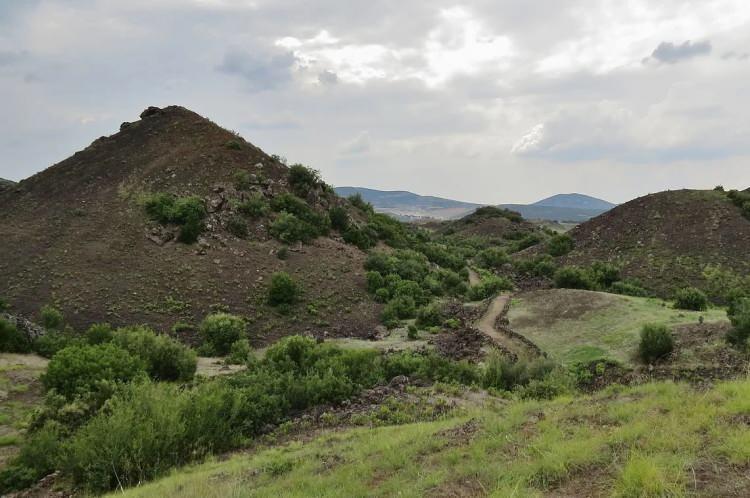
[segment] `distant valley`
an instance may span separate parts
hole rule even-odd
[[[440,220],[457,219],[484,205],[431,196],[425,196],[406,191],[385,191],[360,187],[335,187],[337,195],[345,197],[359,193],[364,200],[372,204],[376,211],[390,214],[404,221],[416,220],[428,218]],[[530,204],[499,204],[500,207],[518,212],[525,218],[531,220],[562,221],[579,223],[588,220],[613,208],[615,204],[593,197],[576,193],[555,195]]]

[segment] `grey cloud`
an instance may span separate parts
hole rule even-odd
[[[292,69],[295,63],[295,57],[291,52],[271,53],[256,53],[234,50],[226,53],[222,62],[217,68],[221,72],[242,77],[251,91],[271,90],[285,85],[292,80]]]
[[[318,80],[321,84],[328,85],[335,85],[338,81],[338,75],[333,71],[327,70],[322,72],[318,76]]]
[[[730,51],[723,54],[721,58],[724,60],[742,60],[740,61],[746,60],[750,57],[750,53],[746,52],[740,52]]]
[[[702,55],[706,55],[710,53],[712,49],[711,42],[708,40],[694,43],[688,40],[681,44],[677,44],[670,42],[661,42],[651,54],[651,58],[663,63],[672,64],[688,59]]]

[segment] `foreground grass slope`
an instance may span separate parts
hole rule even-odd
[[[634,362],[641,328],[646,323],[662,323],[672,327],[689,324],[698,324],[702,315],[705,323],[727,322],[725,310],[716,308],[701,313],[674,309],[667,303],[658,299],[634,297],[582,290],[562,289],[552,289],[522,294],[514,299],[508,315],[512,328],[530,339],[555,359],[568,364],[580,361],[588,361],[604,358],[614,359],[627,364]],[[721,340],[722,347],[726,341]]]
[[[591,396],[559,399],[551,401],[520,401],[468,409],[444,420],[396,426],[332,431],[276,446],[185,469],[159,481],[126,491],[124,496],[139,497],[352,496],[610,496],[633,497],[662,496],[747,496],[750,492],[750,380],[721,383],[705,393],[680,384],[658,383],[629,388],[613,387]]]

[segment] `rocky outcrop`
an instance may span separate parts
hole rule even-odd
[[[27,337],[30,342],[45,334],[47,330],[25,318],[7,313],[0,313],[0,318],[8,322],[15,327]]]

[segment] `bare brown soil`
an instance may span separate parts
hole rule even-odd
[[[612,210],[582,224],[568,232],[575,239],[575,250],[562,259],[561,263],[584,265],[596,261],[610,261],[622,266],[624,276],[637,278],[662,296],[670,298],[674,289],[688,285],[701,286],[705,284],[701,273],[707,264],[718,265],[743,275],[750,271],[750,260],[746,257],[750,249],[750,222],[721,192],[688,190],[662,192],[642,197],[616,207]]]
[[[240,169],[264,178],[264,184],[253,188],[269,198],[286,191],[287,167],[256,147],[198,115],[181,107],[170,107],[124,127],[119,133],[98,139],[86,149],[36,175],[19,183],[14,189],[0,193],[0,225],[4,234],[0,239],[0,294],[20,314],[33,317],[44,304],[53,303],[62,310],[71,324],[79,329],[93,322],[109,322],[114,325],[144,323],[165,331],[178,321],[195,325],[210,311],[225,310],[247,316],[251,323],[250,340],[258,346],[285,335],[307,332],[332,336],[368,336],[377,324],[378,307],[366,294],[362,264],[365,256],[360,250],[331,238],[321,238],[310,245],[293,248],[284,262],[274,254],[282,245],[268,237],[268,218],[250,222],[250,240],[241,240],[228,233],[213,214],[219,226],[210,226],[199,244],[187,245],[171,241],[160,245],[149,239],[153,227],[137,200],[146,191],[202,196],[208,205],[225,203],[221,196],[233,189],[233,174]],[[291,273],[304,286],[304,302],[283,316],[263,303],[271,273],[281,270]]]

